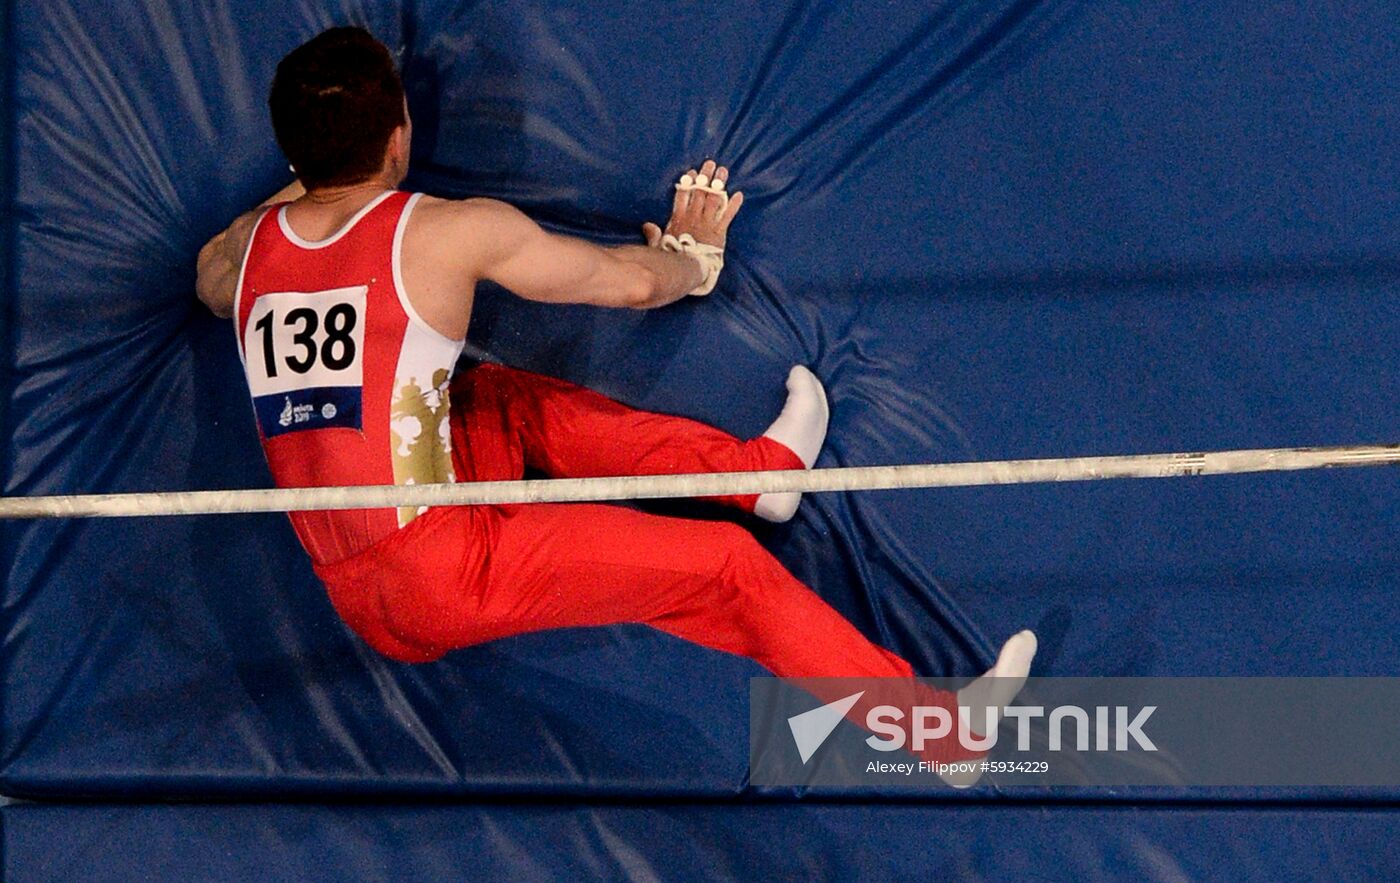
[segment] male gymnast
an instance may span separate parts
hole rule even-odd
[[[825,438],[829,410],[821,383],[807,368],[791,369],[786,405],[768,430],[747,442],[693,420],[640,411],[560,380],[487,363],[453,376],[466,337],[476,283],[487,279],[529,300],[649,310],[712,291],[722,267],[727,233],[744,195],[726,193],[728,170],[709,160],[681,178],[668,226],[644,225],[644,244],[608,248],[546,232],[514,207],[491,199],[449,200],[397,191],[408,171],[412,130],[399,73],[389,51],[362,28],[334,28],[292,51],[278,66],[268,99],[275,133],[298,181],[212,239],[199,254],[197,294],[218,316],[232,317],[266,457],[279,487],[517,480],[529,466],[556,478],[812,468]],[[749,657],[780,677],[911,678],[908,662],[871,642],[735,524],[661,517],[615,506],[533,504],[289,513],[293,525],[342,620],[377,651],[397,661],[426,663],[456,649],[519,633],[565,627],[642,623],[710,648]],[[1023,631],[1007,641],[993,670],[1000,706],[1018,691],[1035,651],[1035,635]],[[791,519],[799,503],[797,493],[716,500],[775,522]],[[967,756],[946,739],[938,759]]]

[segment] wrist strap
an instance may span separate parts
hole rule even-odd
[[[659,246],[663,251],[682,254],[693,258],[699,262],[705,274],[700,285],[688,293],[699,296],[710,294],[715,288],[724,263],[723,256],[724,252],[722,248],[697,242],[691,234],[681,234],[679,237],[667,234],[662,237]]]

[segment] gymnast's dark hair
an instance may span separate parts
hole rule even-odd
[[[392,131],[405,123],[403,84],[390,51],[363,28],[339,27],[327,30],[291,52],[278,65],[268,99],[276,139],[303,185],[310,189],[359,183],[380,172]]]

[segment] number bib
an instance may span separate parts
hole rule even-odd
[[[364,319],[368,285],[308,293],[290,292],[263,294],[254,302],[244,333],[245,367],[259,425],[266,438],[297,431],[337,427],[362,430],[363,353]]]

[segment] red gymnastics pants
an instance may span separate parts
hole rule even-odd
[[[532,504],[485,507],[437,507],[351,560],[316,568],[346,623],[382,654],[403,662],[429,662],[452,650],[516,634],[558,628],[640,622],[696,644],[750,658],[778,676],[809,678],[911,678],[908,662],[871,642],[809,588],[797,580],[743,528],[734,524],[663,517],[615,506],[576,504]],[[519,480],[527,466],[559,478],[803,468],[798,456],[766,437],[746,442],[692,420],[635,410],[566,382],[495,365],[481,365],[458,376],[451,387],[453,454],[459,481]],[[751,511],[753,496],[718,500]],[[937,703],[946,707],[951,696],[940,692]]]

